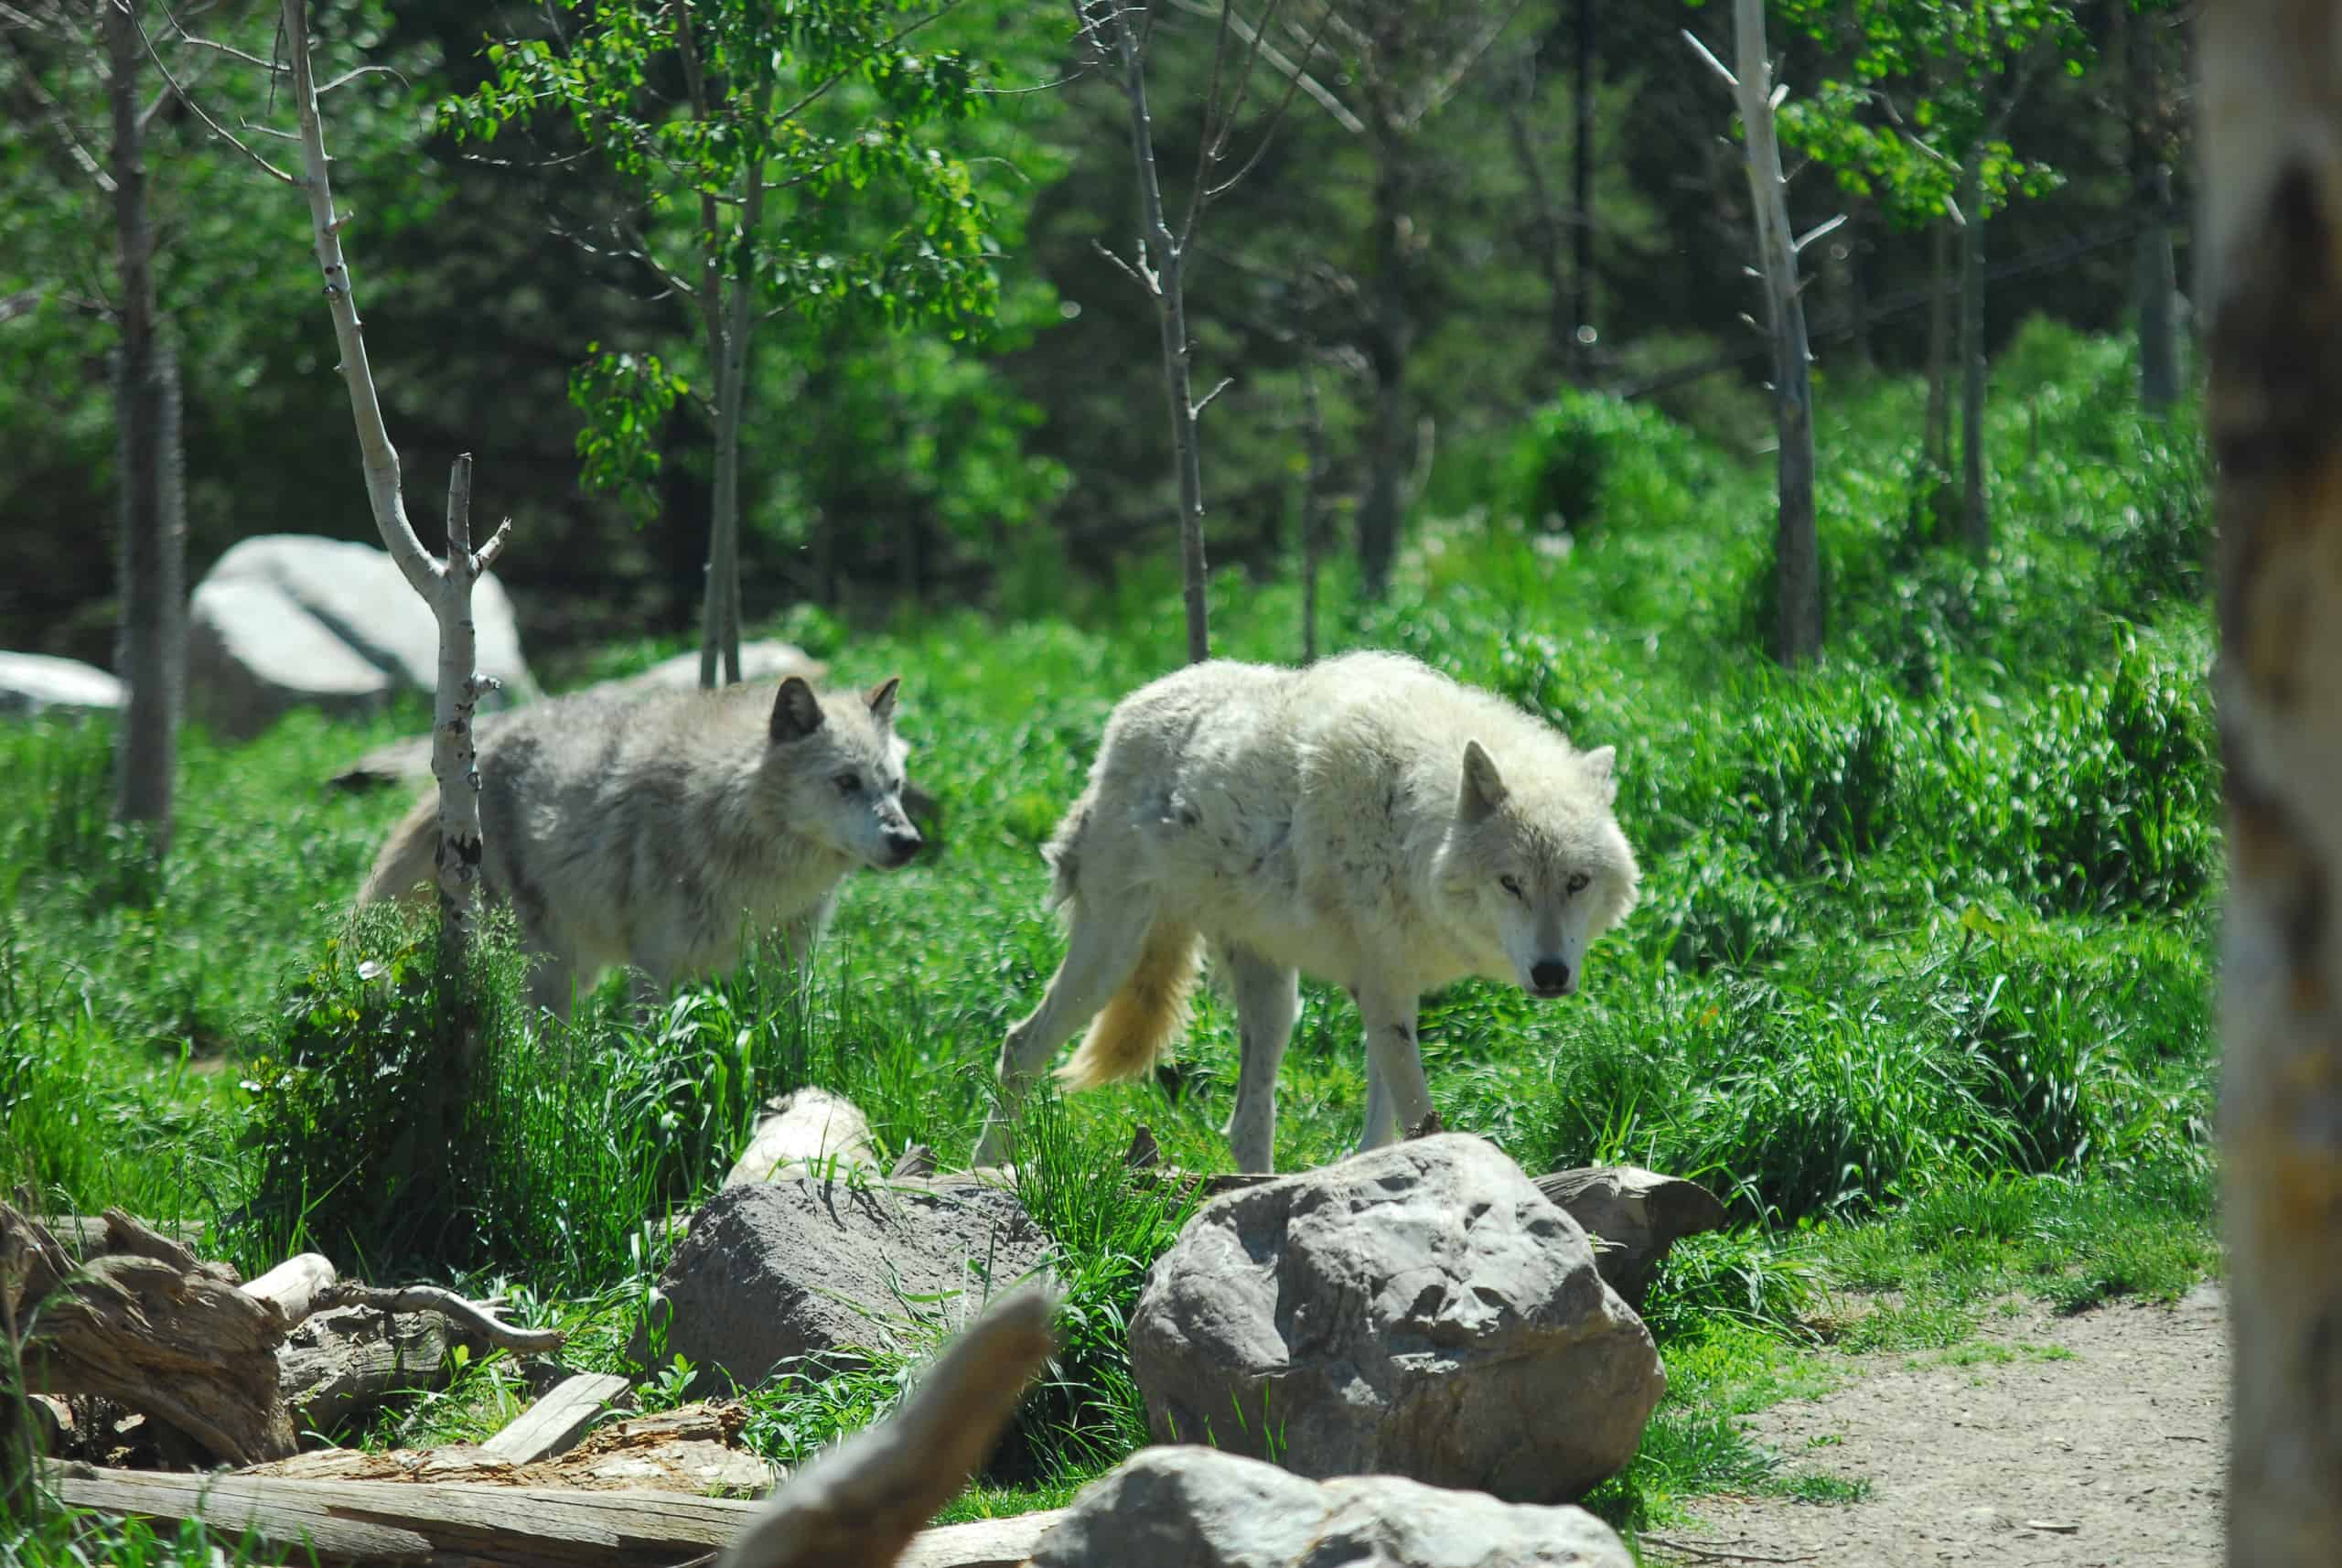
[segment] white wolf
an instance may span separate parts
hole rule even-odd
[[[1003,1160],[1018,1100],[1043,1063],[1093,1015],[1086,1040],[1058,1076],[1078,1089],[1142,1072],[1184,1031],[1201,943],[1209,944],[1239,1008],[1241,1068],[1229,1141],[1242,1170],[1271,1170],[1276,1073],[1298,1009],[1298,971],[1344,984],[1359,1003],[1368,1047],[1369,1095],[1361,1149],[1383,1144],[1433,1115],[1415,1030],[1420,993],[1470,974],[1513,982],[1538,998],[1574,992],[1589,941],[1632,908],[1639,868],[1613,816],[1615,748],[1578,751],[1540,719],[1406,658],[1370,651],[1293,670],[1219,660],[1190,667],[1134,692],[1112,714],[1086,789],[1063,819],[1046,852],[1070,928],[1068,951],[1038,1009],[1010,1030],[997,1064],[1003,1092],[974,1156],[978,1165]]]
[[[902,809],[906,746],[893,731],[898,677],[861,694],[821,696],[794,675],[779,686],[642,695],[590,693],[532,704],[501,716],[479,749],[484,892],[511,904],[532,959],[531,999],[566,1016],[575,983],[591,984],[607,966],[631,963],[655,985],[725,972],[738,964],[743,929],[779,929],[793,959],[801,960],[830,918],[841,879],[857,865],[889,870],[909,862],[922,843]],[[391,833],[360,895],[360,902],[429,897],[438,797],[431,790]]]

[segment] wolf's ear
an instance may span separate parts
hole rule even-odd
[[[771,716],[770,736],[774,744],[784,743],[805,737],[821,727],[825,719],[819,702],[809,683],[801,677],[790,675],[780,684]]]
[[[1583,754],[1583,759],[1591,779],[1600,790],[1606,805],[1616,801],[1617,789],[1615,746],[1605,746]]]
[[[1509,792],[1491,757],[1476,738],[1466,741],[1464,757],[1462,786],[1457,815],[1467,823],[1480,822],[1501,805]]]
[[[866,693],[866,699],[873,722],[882,727],[889,725],[892,720],[900,676],[892,676]]]

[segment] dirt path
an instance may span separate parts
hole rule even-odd
[[[1749,1418],[1754,1437],[1781,1453],[1783,1476],[1829,1476],[1865,1490],[1853,1502],[1812,1503],[1771,1497],[1704,1498],[1691,1508],[1693,1521],[1655,1534],[1755,1560],[1832,1568],[1894,1568],[1951,1563],[2020,1568],[2210,1568],[2221,1560],[2222,1469],[2227,1444],[2225,1306],[2218,1286],[2204,1284],[2174,1308],[2116,1305],[2067,1318],[2033,1309],[2014,1319],[1993,1317],[1971,1342],[1951,1351],[1879,1355],[1855,1378],[1819,1401],[1787,1402]],[[1645,1541],[1645,1558],[1654,1564],[1704,1561]]]

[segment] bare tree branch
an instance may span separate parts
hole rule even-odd
[[[113,178],[76,135],[60,102],[51,95],[12,37],[0,32],[0,47],[5,48],[42,116],[72,164],[109,197],[117,189]],[[27,16],[23,25],[34,26],[32,19]]]
[[[1231,16],[1230,24],[1239,38],[1250,44],[1259,39],[1262,58],[1321,107],[1341,129],[1352,134],[1363,134],[1366,129],[1364,122],[1305,70],[1305,59],[1298,63],[1266,40],[1265,33],[1250,26],[1240,16]],[[1198,16],[1213,16],[1216,12],[1199,0],[1175,0],[1180,8]],[[1324,10],[1317,32],[1321,35],[1327,26],[1343,27],[1329,6]]]
[[[1519,14],[1524,0],[1513,0],[1511,5],[1499,12],[1488,25],[1448,62],[1447,66],[1435,75],[1420,102],[1405,113],[1403,124],[1413,127],[1445,102]]]
[[[225,140],[272,177],[283,183],[298,187],[303,181],[271,163],[219,124],[180,83],[162,59],[134,10],[130,17],[147,56],[163,76],[174,94],[216,134]]]

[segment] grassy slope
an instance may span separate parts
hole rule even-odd
[[[2202,478],[2188,436],[2138,426],[2118,349],[2036,332],[2004,362],[1995,458],[2001,550],[1981,569],[1917,538],[1907,387],[1824,397],[1822,519],[1834,603],[1829,665],[1792,682],[1761,660],[1767,482],[1638,411],[1564,406],[1514,453],[1483,454],[1488,509],[1429,527],[1391,604],[1367,609],[1333,585],[1334,644],[1399,646],[1544,711],[1584,742],[1619,745],[1622,818],[1648,868],[1645,907],[1595,951],[1585,996],[1557,1007],[1468,983],[1427,1010],[1429,1075],[1447,1124],[1487,1133],[1532,1169],[1619,1158],[1699,1177],[1732,1196],[1740,1229],[1686,1247],[1653,1302],[1674,1385],[1637,1466],[1597,1500],[1630,1525],[1701,1486],[1790,1484],[1736,1434],[1732,1416],[1821,1374],[1782,1336],[1820,1326],[1859,1346],[1947,1343],[1995,1294],[2024,1287],[2075,1305],[2122,1290],[2166,1294],[2208,1265],[2208,914],[2217,864],[2200,584]],[[816,1080],[862,1102],[884,1141],[967,1153],[1004,1025],[1033,1004],[1059,949],[1035,849],[1074,792],[1114,697],[1177,658],[1176,598],[1153,578],[1012,625],[960,613],[850,639],[811,616],[785,626],[859,681],[902,670],[914,771],[947,801],[946,847],[897,876],[858,878],[809,986],[762,964],[633,1028],[609,989],[573,1033],[510,1043],[483,1110],[467,1236],[426,1241],[384,1230],[412,1195],[343,1167],[381,1138],[380,1062],[401,1062],[418,1008],[362,1007],[358,962],[416,950],[412,932],[341,929],[338,912],[399,801],[327,797],[316,780],[388,730],[293,720],[249,748],[189,744],[178,852],[157,888],[104,829],[102,736],[0,729],[0,1180],[35,1180],[62,1201],[205,1219],[261,1200],[231,1244],[256,1264],[299,1237],[381,1265],[385,1251],[517,1283],[525,1312],[568,1316],[585,1359],[616,1357],[654,1268],[639,1221],[707,1187],[762,1095]],[[1074,1267],[1070,1355],[1027,1416],[1035,1479],[963,1499],[961,1513],[1050,1502],[1138,1437],[1119,1317],[1171,1225],[1101,1179],[1140,1120],[1180,1165],[1218,1167],[1235,1057],[1230,1010],[1209,999],[1176,1074],[1049,1106],[1028,1193]],[[1364,1079],[1347,999],[1310,985],[1283,1085],[1277,1159],[1287,1168],[1337,1158],[1355,1138]],[[757,1441],[791,1458],[885,1406],[904,1367],[877,1360],[758,1398]],[[1219,646],[1236,657],[1290,658],[1298,596],[1231,580],[1215,585]],[[491,1424],[516,1395],[493,1360],[372,1441],[452,1435]],[[1589,523],[1567,551],[1507,515],[1560,503]],[[1846,1324],[1825,1293],[1892,1287],[1896,1305]]]

